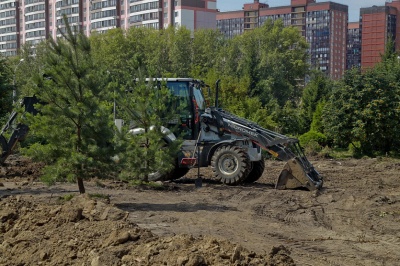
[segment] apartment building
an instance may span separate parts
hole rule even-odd
[[[17,49],[20,45],[20,41],[17,34],[19,26],[19,14],[18,10],[19,10],[18,2],[12,1],[0,1],[0,52],[7,56],[10,56],[16,54]]]
[[[217,14],[217,28],[228,38],[241,34],[246,31],[259,27],[268,19],[276,20],[281,18],[285,26],[294,26],[298,28],[301,35],[305,37],[310,46],[309,50],[311,66],[320,70],[332,78],[337,79],[341,77],[346,69],[346,42],[347,38],[348,6],[332,2],[323,2],[317,3],[316,0],[291,0],[291,6],[271,7],[267,4],[261,3],[257,0],[252,3],[244,5],[242,10],[229,12],[222,12]]]
[[[385,49],[389,40],[394,40],[395,44],[396,50],[400,49],[400,37],[400,0],[394,0],[385,3],[385,6],[374,6],[360,9],[360,20],[361,42],[362,43],[361,50],[361,68],[371,68],[377,63],[381,61],[381,56],[385,51]]]
[[[56,38],[60,34],[57,29],[64,30],[63,16],[66,15],[70,25],[78,27],[88,36],[94,31],[103,32],[113,28],[147,27],[157,29],[165,28],[171,25],[176,26],[184,26],[193,31],[199,28],[216,28],[216,0],[0,0],[0,53],[7,56],[15,55],[22,44],[28,43],[34,46],[39,42],[50,37]]]
[[[346,68],[347,70],[355,67],[360,69],[361,65],[361,40],[360,23],[358,22],[350,22],[352,23],[348,23],[347,46],[347,66]]]

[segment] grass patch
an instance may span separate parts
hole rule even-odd
[[[103,199],[110,200],[110,196],[105,194],[97,193],[90,193],[92,194],[88,194],[89,198],[94,199]]]
[[[133,187],[137,187],[151,189],[159,190],[163,190],[168,189],[162,184],[164,183],[158,182],[146,182],[142,180],[131,180],[129,183],[130,186]]]
[[[95,184],[97,187],[105,188],[107,186],[105,184],[98,180],[97,181],[96,179]]]
[[[68,201],[69,201],[73,199],[74,198],[74,194],[65,194],[67,195],[60,196],[59,199],[61,201],[65,201],[63,202]]]

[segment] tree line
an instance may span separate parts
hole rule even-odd
[[[69,25],[62,38],[44,41],[34,49],[25,45],[16,58],[0,58],[0,114],[3,120],[12,107],[12,87],[16,86],[19,96],[36,94],[46,105],[39,106],[41,115],[29,119],[34,136],[26,149],[27,154],[47,162],[49,166],[45,174],[51,182],[61,178],[75,179],[81,176],[105,174],[115,170],[107,163],[111,154],[121,154],[115,161],[129,163],[130,167],[121,167],[116,171],[127,178],[140,175],[143,171],[136,171],[143,162],[132,158],[143,158],[150,165],[149,160],[155,160],[165,166],[167,172],[175,163],[166,159],[172,156],[159,153],[163,145],[158,134],[148,131],[145,140],[117,132],[113,124],[113,102],[118,101],[123,108],[119,110],[121,115],[134,120],[136,111],[146,118],[139,121],[143,126],[157,125],[157,133],[162,135],[162,121],[159,117],[169,113],[161,99],[168,97],[167,91],[155,91],[149,86],[135,84],[134,80],[143,77],[191,77],[203,80],[213,88],[216,80],[221,79],[221,90],[220,101],[223,108],[257,123],[264,127],[288,135],[299,137],[303,145],[317,152],[325,148],[350,148],[358,155],[398,154],[399,142],[397,138],[399,115],[399,86],[400,64],[393,48],[389,47],[377,66],[364,72],[357,69],[349,70],[340,81],[332,81],[319,71],[310,71],[306,42],[295,27],[284,27],[282,20],[268,21],[261,27],[227,40],[218,31],[202,29],[192,32],[185,28],[170,28],[162,30],[154,30],[145,28],[113,29],[101,34],[95,33],[88,37]],[[136,143],[156,143],[154,147],[149,144],[144,157],[143,150],[134,150]],[[126,95],[125,91],[133,89],[136,93]],[[14,68],[22,57],[23,63]],[[148,169],[149,173],[158,169]]]

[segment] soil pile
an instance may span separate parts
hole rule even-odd
[[[92,197],[79,195],[77,184],[61,183],[48,187],[37,179],[41,167],[21,157],[11,156],[0,169],[0,265],[187,265],[294,265],[293,260],[297,265],[334,266],[374,266],[378,265],[399,266],[400,250],[400,160],[391,158],[335,159],[312,158],[312,163],[324,178],[323,190],[313,192],[302,190],[277,190],[273,187],[285,163],[267,159],[263,176],[255,183],[238,186],[225,186],[213,180],[211,168],[201,169],[202,187],[195,186],[199,169],[192,169],[185,177],[175,181],[160,183],[161,187],[133,187],[117,180],[85,180],[86,193]]]
[[[185,265],[189,266],[212,265],[295,265],[289,251],[283,246],[274,247],[269,254],[259,255],[229,241],[219,239],[209,236],[176,235],[162,238],[154,234],[149,230],[141,228],[127,217],[131,214],[121,210],[110,204],[107,198],[92,198],[87,195],[76,196],[66,202],[66,197],[56,203],[35,202],[32,196],[25,197],[18,195],[3,197],[0,201],[0,265],[151,265]]]

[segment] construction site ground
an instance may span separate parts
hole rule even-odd
[[[257,183],[240,186],[226,186],[213,181],[211,169],[201,169],[202,187],[196,187],[197,169],[192,169],[187,176],[172,182],[165,182],[157,188],[135,187],[117,180],[100,180],[94,179],[85,181],[86,195],[80,197],[77,184],[61,183],[49,187],[39,181],[40,165],[18,156],[12,156],[0,170],[0,265],[200,265],[399,265],[400,257],[400,160],[387,158],[347,159],[325,159],[311,158],[311,162],[324,178],[324,187],[321,191],[291,190],[275,190],[274,185],[283,166],[283,162],[267,160],[265,173]]]

